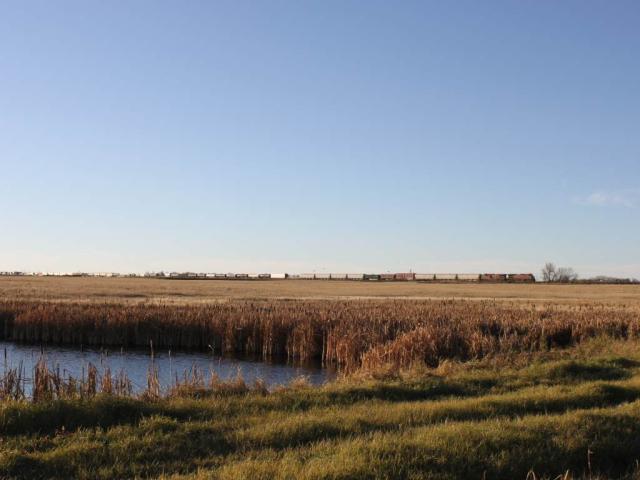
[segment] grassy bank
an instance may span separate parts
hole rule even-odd
[[[0,476],[11,478],[114,478],[137,477],[190,478],[404,478],[452,479],[473,478],[525,479],[533,471],[537,478],[552,478],[570,471],[568,478],[632,478],[640,452],[640,346],[635,342],[616,343],[613,347],[604,341],[588,342],[579,347],[537,355],[463,363],[445,363],[435,370],[424,369],[380,379],[365,375],[318,388],[296,385],[270,393],[255,389],[213,388],[186,389],[158,400],[100,395],[90,399],[31,402],[6,401],[0,405]]]

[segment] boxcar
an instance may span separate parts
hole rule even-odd
[[[457,280],[459,281],[468,282],[478,282],[480,279],[480,274],[458,274],[457,276]]]
[[[481,274],[480,279],[480,281],[485,282],[506,282],[507,280],[507,275],[505,274],[491,273],[484,273],[486,274]]]
[[[342,273],[331,273],[330,276],[331,279],[336,280],[345,280],[347,279],[347,275]]]
[[[415,274],[413,273],[395,273],[394,276],[394,280],[399,281],[411,281],[415,279]]]
[[[380,279],[380,275],[378,274],[363,274],[363,280],[368,281],[379,281]]]
[[[431,281],[435,280],[435,274],[420,274],[416,273],[415,276],[415,280],[420,281]]]
[[[435,274],[435,279],[436,281],[449,282],[453,282],[457,280],[457,276],[458,275],[454,274],[444,273],[446,274]]]
[[[387,281],[393,281],[394,279],[394,274],[386,273],[382,274],[380,274],[380,280]]]

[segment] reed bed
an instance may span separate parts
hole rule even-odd
[[[300,361],[321,360],[324,364],[336,366],[347,372],[362,368],[373,369],[385,366],[408,368],[418,363],[433,366],[450,359],[463,361],[482,358],[496,354],[543,351],[575,345],[587,339],[603,336],[619,339],[637,338],[640,331],[640,313],[638,309],[590,304],[571,308],[550,305],[541,307],[458,300],[437,301],[383,300],[303,300],[299,301],[267,300],[188,305],[160,304],[78,303],[12,301],[0,302],[0,336],[5,340],[41,344],[92,346],[111,348],[152,346],[157,349],[209,350],[217,354],[251,355],[263,358],[286,358]]]
[[[81,377],[77,378],[61,371],[59,367],[49,368],[45,358],[41,357],[33,368],[30,376],[22,364],[15,368],[7,368],[0,376],[0,401],[19,401],[30,400],[37,403],[58,400],[83,399],[90,399],[99,394],[104,394],[122,397],[129,397],[133,396],[132,384],[125,372],[113,374],[107,366],[101,374],[95,365],[89,363],[86,370]]]
[[[105,395],[110,397],[137,398],[147,401],[158,401],[163,399],[188,397],[193,398],[249,394],[254,393],[265,395],[270,392],[264,380],[256,379],[252,384],[248,384],[239,371],[234,378],[223,380],[213,371],[206,372],[195,366],[181,374],[176,373],[172,383],[163,389],[160,383],[157,367],[151,362],[147,374],[147,384],[145,389],[138,392],[134,391],[132,382],[123,370],[114,375],[108,366],[101,371],[92,363],[88,363],[87,368],[80,377],[75,377],[55,366],[50,366],[43,355],[36,363],[30,373],[21,365],[15,368],[7,368],[0,376],[0,402],[22,402],[45,403],[58,400],[90,400],[99,395]],[[289,388],[295,388],[301,385],[309,386],[304,377],[298,377],[290,383]]]

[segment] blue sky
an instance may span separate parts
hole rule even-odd
[[[599,273],[640,277],[640,4],[636,1],[497,1],[493,2],[281,1],[79,1],[20,1],[0,3],[0,269],[111,271],[182,270],[211,271],[538,271],[546,260],[573,267],[584,276]]]

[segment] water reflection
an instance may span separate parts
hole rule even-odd
[[[123,370],[132,382],[134,393],[138,393],[146,389],[148,369],[152,364],[152,357],[149,351],[134,350],[111,351],[91,349],[80,349],[49,346],[43,347],[17,344],[9,342],[0,342],[3,369],[22,368],[26,378],[25,390],[28,395],[31,389],[31,378],[35,364],[44,356],[50,369],[56,369],[65,376],[84,378],[90,363],[96,366],[100,374],[108,367],[113,375]],[[215,372],[221,380],[234,379],[240,374],[248,385],[258,379],[263,380],[269,388],[283,385],[300,376],[306,377],[311,384],[318,385],[335,378],[335,372],[329,369],[324,369],[317,365],[294,365],[283,363],[227,358],[204,353],[178,352],[161,351],[153,353],[153,364],[157,370],[161,387],[164,391],[174,383],[177,374],[181,379],[183,374],[195,368],[209,376],[209,372]]]

